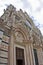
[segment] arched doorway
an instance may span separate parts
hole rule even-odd
[[[14,32],[15,39],[14,44],[15,42],[14,47],[14,65],[27,65],[26,58],[26,53],[24,41],[28,40],[27,39],[27,35],[24,30],[20,28],[16,28]],[[23,46],[23,44],[24,44],[24,45]]]

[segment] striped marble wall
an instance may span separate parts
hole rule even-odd
[[[0,65],[8,65],[8,52],[9,40],[9,36],[6,34],[5,33],[7,32],[0,30]]]

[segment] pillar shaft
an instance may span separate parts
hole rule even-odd
[[[13,38],[14,40],[13,36],[13,32],[11,32],[10,43],[10,56],[9,54],[10,58],[10,65],[13,65],[13,42],[14,44],[13,40],[14,42]]]

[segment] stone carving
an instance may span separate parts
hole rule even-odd
[[[33,31],[31,29],[29,33],[30,35],[29,36],[29,40],[33,42]]]
[[[24,39],[22,34],[19,32],[15,32],[16,41],[21,42],[23,42]]]

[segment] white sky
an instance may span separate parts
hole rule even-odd
[[[39,27],[43,35],[43,0],[0,0],[0,17],[3,13],[3,10],[6,9],[7,5],[13,4],[17,9],[18,11],[20,8],[27,12],[30,16],[31,17],[33,17],[31,18],[35,21],[34,22],[36,25],[37,26]],[[39,24],[41,25],[38,25]]]

